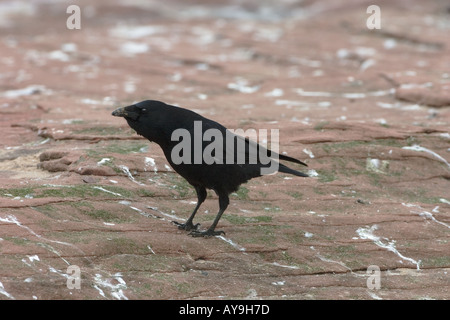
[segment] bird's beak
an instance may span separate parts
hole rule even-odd
[[[119,108],[113,111],[112,114],[113,116],[122,117],[126,117],[128,115],[125,109],[125,107],[120,107],[122,108]]]
[[[132,105],[133,106],[123,107],[119,108],[113,111],[112,114],[114,116],[120,117],[124,117],[127,121],[136,121],[138,120],[140,115],[139,112],[137,112],[136,108]]]

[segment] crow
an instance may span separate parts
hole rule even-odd
[[[220,235],[225,233],[215,229],[222,215],[229,204],[229,195],[233,192],[237,191],[240,185],[253,178],[268,174],[279,172],[291,174],[301,177],[308,177],[307,174],[294,170],[278,162],[278,159],[292,162],[307,166],[302,161],[267,149],[250,139],[236,134],[219,123],[204,117],[188,109],[170,105],[154,100],[147,100],[129,106],[116,109],[112,112],[112,116],[124,117],[128,124],[138,134],[159,145],[172,168],[192,185],[196,192],[198,200],[193,212],[185,223],[173,222],[181,229],[190,231],[190,235],[198,237],[207,237]],[[212,189],[219,197],[219,210],[211,226],[205,231],[198,230],[199,224],[193,225],[193,219],[200,206],[205,200],[207,196],[207,189]]]

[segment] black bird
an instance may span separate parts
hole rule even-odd
[[[293,162],[307,166],[306,164],[298,160],[266,149],[252,140],[235,134],[220,124],[204,117],[190,110],[179,107],[168,105],[162,102],[153,100],[147,100],[125,107],[116,109],[111,115],[125,118],[131,128],[135,130],[138,134],[159,145],[162,149],[167,160],[175,171],[188,181],[196,190],[198,201],[194,211],[185,223],[174,222],[180,229],[189,230],[191,235],[207,237],[219,235],[225,233],[215,229],[223,213],[229,204],[229,194],[236,191],[242,183],[267,173],[282,172],[308,178],[307,174],[291,169],[277,161],[279,159]],[[205,231],[197,231],[199,224],[193,225],[193,219],[200,206],[206,198],[207,194],[206,189],[213,189],[219,198],[219,210],[215,219],[210,227]]]

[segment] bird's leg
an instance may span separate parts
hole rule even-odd
[[[203,187],[195,187],[195,189],[197,193],[198,201],[196,206],[193,212],[186,222],[184,223],[180,223],[175,221],[171,221],[176,225],[177,225],[179,229],[186,230],[186,231],[197,230],[200,224],[198,223],[194,225],[193,223],[193,219],[199,208],[206,198],[207,194],[206,189]]]
[[[223,213],[226,209],[229,203],[229,199],[228,195],[225,193],[223,194],[219,194],[219,211],[215,219],[212,224],[206,231],[202,231],[194,230],[189,233],[191,236],[196,237],[208,237],[221,235],[226,233],[225,232],[220,230],[219,231],[215,231],[215,229]]]
[[[194,225],[193,223],[193,219],[197,211],[201,204],[202,203],[198,202],[193,212],[186,222],[184,223],[180,223],[176,221],[171,221],[176,225],[177,225],[179,229],[185,230],[188,231],[193,230],[197,230],[197,229],[200,224],[198,223]]]

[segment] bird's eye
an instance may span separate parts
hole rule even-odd
[[[142,112],[146,112],[148,110],[144,109],[141,109]]]

